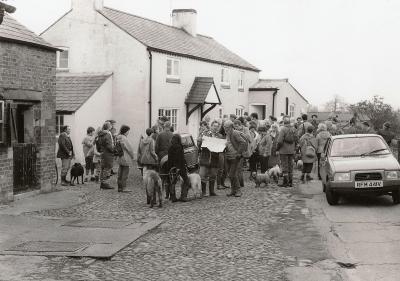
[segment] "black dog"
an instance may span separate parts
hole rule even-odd
[[[81,177],[82,184],[84,184],[83,176],[84,174],[84,170],[83,166],[79,163],[76,163],[72,166],[71,171],[71,186],[74,182],[76,178],[77,184],[79,184],[79,177]]]

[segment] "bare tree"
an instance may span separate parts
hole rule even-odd
[[[332,100],[331,100],[326,103],[325,102],[324,109],[325,111],[334,112],[345,112],[349,110],[349,104],[346,103],[343,97],[342,97],[338,95],[334,95]]]

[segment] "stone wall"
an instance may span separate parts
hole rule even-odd
[[[34,134],[33,141],[38,147],[37,174],[38,188],[46,192],[51,191],[54,187],[52,183],[55,177],[55,121],[55,90],[56,54],[55,50],[49,50],[31,46],[10,42],[0,41],[0,88],[7,89],[15,89],[39,91],[43,92],[43,101],[31,107],[33,130]],[[0,201],[9,201],[13,199],[13,152],[11,147],[0,147]]]

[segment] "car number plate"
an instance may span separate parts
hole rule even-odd
[[[383,187],[383,181],[360,181],[355,183],[355,188],[376,188]]]

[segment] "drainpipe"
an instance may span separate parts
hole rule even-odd
[[[275,116],[275,103],[277,92],[277,90],[275,90],[275,92],[273,94],[272,109],[272,116],[276,117]]]
[[[149,99],[148,103],[149,113],[149,128],[153,127],[152,126],[152,75],[153,67],[152,58],[152,54],[150,50],[148,48],[149,58],[150,65],[149,82]]]

